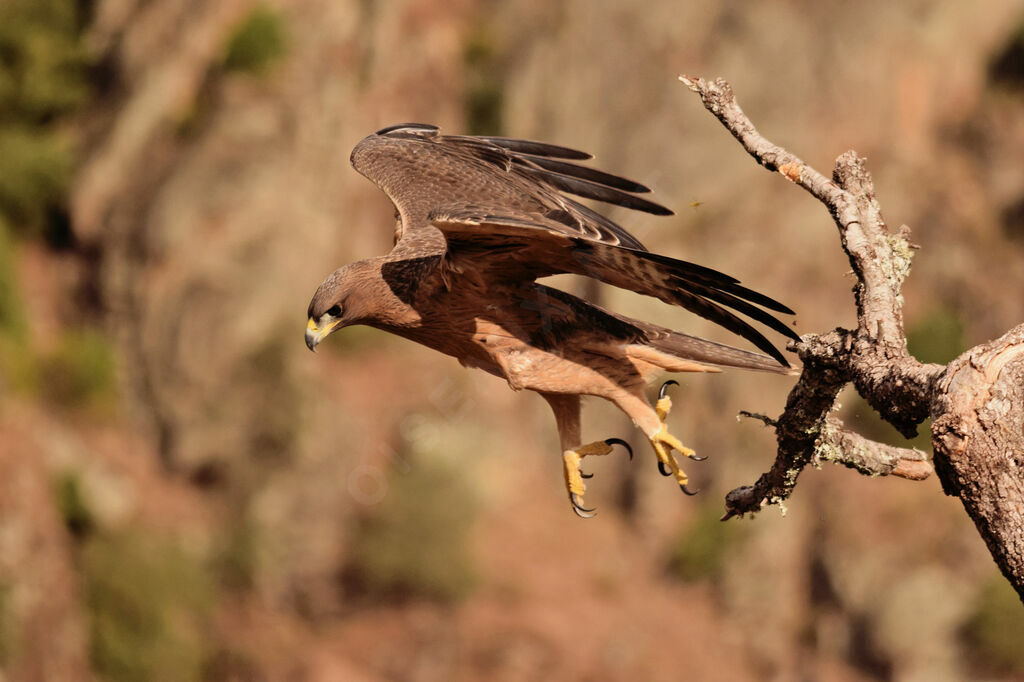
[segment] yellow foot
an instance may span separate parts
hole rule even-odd
[[[699,491],[690,491],[687,486],[688,478],[673,454],[673,450],[695,461],[703,461],[707,457],[698,457],[693,450],[685,446],[674,436],[669,431],[665,422],[672,406],[671,400],[667,393],[667,389],[671,384],[679,385],[673,379],[663,384],[659,392],[659,398],[655,406],[655,410],[661,423],[659,431],[649,438],[658,459],[658,467],[661,474],[665,476],[673,476],[684,493],[688,495],[694,495]]]
[[[566,450],[563,454],[564,474],[567,491],[574,511],[577,515],[583,518],[591,518],[595,513],[595,509],[588,509],[583,506],[583,497],[585,490],[584,478],[590,478],[593,474],[585,474],[581,472],[579,467],[583,458],[587,456],[602,456],[611,453],[613,445],[618,444],[626,448],[631,460],[633,455],[631,447],[624,440],[617,438],[610,438],[603,441],[599,441],[581,446],[573,450]]]

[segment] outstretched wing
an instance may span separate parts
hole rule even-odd
[[[785,358],[762,333],[734,313],[740,313],[792,339],[799,340],[799,335],[764,309],[792,315],[792,310],[775,300],[741,285],[735,278],[709,268],[639,249],[597,241],[568,234],[540,215],[530,219],[489,214],[473,207],[435,211],[431,222],[443,232],[448,242],[450,267],[471,266],[487,274],[488,278],[501,281],[529,279],[560,273],[572,273],[591,277],[618,287],[654,297],[689,310],[745,338],[787,367]]]
[[[436,126],[411,123],[388,127],[362,140],[353,151],[351,159],[354,168],[382,188],[395,204],[400,219],[395,241],[421,238],[434,231],[428,216],[444,206],[485,206],[502,215],[542,216],[554,230],[566,235],[643,250],[643,245],[619,225],[563,194],[564,192],[658,215],[671,215],[671,210],[638,195],[650,192],[643,184],[572,162],[590,158],[590,154],[541,142],[498,137],[442,136]]]

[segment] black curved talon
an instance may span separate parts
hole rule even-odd
[[[573,509],[574,513],[581,518],[586,519],[593,518],[596,514],[596,512],[592,513],[584,513],[574,506]]]
[[[691,496],[697,495],[700,491],[699,489],[695,491],[691,491],[688,489],[686,484],[680,484],[680,488],[686,495]]]
[[[669,380],[663,383],[659,391],[659,400],[666,398],[667,390],[670,385],[674,385],[678,386],[680,384],[675,380]]]
[[[634,459],[633,458],[633,451],[630,445],[625,441],[619,438],[609,438],[604,441],[608,446],[617,445],[615,444],[623,446],[627,450],[630,460]]]
[[[594,516],[596,510],[583,507],[578,495],[574,494],[570,494],[570,500],[574,510],[580,518],[590,518]]]
[[[581,471],[580,472],[580,477],[584,479],[588,479],[593,478],[594,474],[592,473],[585,473]]]
[[[666,466],[663,462],[659,461],[658,460],[657,464],[659,471],[663,476],[667,477],[672,475],[672,472]]]
[[[700,462],[700,461],[704,461],[708,459],[708,456],[698,456],[694,454],[689,456],[689,459]]]

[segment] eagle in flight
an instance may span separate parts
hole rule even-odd
[[[668,431],[665,421],[672,405],[664,384],[653,407],[644,393],[647,382],[660,372],[718,372],[722,366],[792,375],[794,371],[778,349],[740,314],[794,340],[800,337],[769,312],[794,314],[787,306],[741,285],[737,279],[712,269],[651,252],[621,226],[564,194],[571,194],[657,215],[672,215],[671,210],[639,196],[651,190],[639,183],[573,162],[591,158],[589,154],[553,144],[509,138],[444,135],[433,125],[408,123],[385,128],[359,142],[350,156],[353,167],[387,193],[396,208],[395,244],[390,253],[343,266],[324,279],[309,304],[305,342],[312,351],[325,336],[351,324],[364,324],[410,339],[502,378],[514,389],[538,392],[552,407],[560,439],[566,488],[572,507],[581,517],[593,515],[583,504],[584,478],[579,466],[583,457],[610,454],[613,445],[630,446],[615,437],[583,445],[580,426],[581,395],[606,398],[627,414],[652,444],[662,474],[673,477],[687,495],[687,477],[673,453],[701,460]],[[743,337],[767,355],[737,349],[610,312],[536,280],[559,272],[582,275],[682,307]]]

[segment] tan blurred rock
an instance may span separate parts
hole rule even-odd
[[[0,419],[0,677],[11,682],[76,681],[90,680],[86,633],[83,610],[74,567],[70,538],[56,510],[54,481],[46,459],[34,445],[37,437],[9,414]]]

